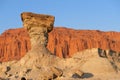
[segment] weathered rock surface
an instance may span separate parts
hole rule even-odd
[[[100,77],[104,75],[104,74],[108,74],[105,77],[107,80],[113,78],[119,79],[120,77],[116,77],[118,74],[119,76],[120,66],[120,57],[119,52],[117,52],[110,50],[104,50],[96,48],[90,49],[76,53],[75,54],[75,55],[68,59],[60,58],[52,54],[46,47],[47,47],[48,39],[48,33],[52,30],[54,22],[54,17],[49,15],[43,15],[31,13],[25,12],[27,13],[22,13],[21,15],[24,27],[26,28],[28,33],[30,36],[31,46],[31,50],[27,53],[26,53],[24,57],[17,61],[13,60],[15,61],[4,62],[0,64],[0,78],[6,80],[49,80],[56,79],[60,80],[81,79],[88,78],[93,78],[97,77],[100,79],[105,79]],[[111,78],[111,74],[113,75]]]
[[[120,51],[120,32],[104,32],[96,30],[76,30],[65,28],[60,27],[58,28],[54,28],[52,32],[49,33],[48,46],[47,46],[50,51],[56,55],[60,57],[70,57],[75,53],[79,51],[81,51],[85,49],[97,48],[106,49],[110,49],[116,51]],[[28,49],[29,51],[31,47],[30,44],[30,39],[26,30],[21,28],[17,29],[11,29],[4,32],[0,37],[0,61],[6,61],[10,60],[19,59],[24,56],[27,51],[28,53]]]
[[[120,57],[119,52],[117,52],[110,50],[103,50],[99,48],[91,48],[93,49],[88,49],[75,53],[76,54],[71,57],[73,58],[70,58],[66,59],[66,65],[68,62],[71,67],[67,69],[65,69],[63,73],[64,73],[63,76],[65,73],[66,79],[67,80],[94,80],[119,80],[120,76],[119,77],[120,73],[120,61],[119,63]],[[70,77],[71,76],[75,79],[70,78]],[[80,69],[80,73],[79,71],[78,69]],[[62,79],[64,80],[64,78],[60,78]],[[69,78],[67,78],[68,76]]]
[[[60,57],[70,57],[75,53],[79,51],[85,50],[86,49],[97,48],[106,49],[104,50],[108,49],[116,51],[120,51],[120,32],[105,32],[97,30],[76,30],[65,28],[55,28],[49,35],[48,49],[53,53]]]
[[[22,28],[18,28],[20,29],[11,30],[13,29],[7,31],[0,36],[0,61],[1,61],[16,60],[17,58],[17,60],[21,58],[19,57],[23,57],[26,52],[28,52],[29,49],[30,51],[30,40],[28,36],[27,31]]]
[[[0,67],[0,77],[2,77],[6,79],[11,79],[11,80],[15,79],[17,80],[21,79],[22,80],[24,78],[26,80],[26,79],[39,80],[51,80],[57,78],[57,77],[62,75],[62,73],[61,69],[59,69],[58,70],[57,65],[58,67],[57,62],[60,61],[58,57],[56,57],[50,53],[48,49],[46,48],[48,40],[48,32],[50,32],[52,30],[54,22],[54,17],[49,15],[36,14],[28,12],[25,12],[21,14],[21,17],[23,22],[24,28],[26,28],[30,37],[31,43],[31,49],[23,58],[18,61],[15,61],[3,63],[2,64]]]
[[[93,49],[89,49],[82,51],[76,53],[72,58],[68,58],[64,60],[60,61],[57,61],[59,65],[57,69],[50,66],[51,65],[45,65],[49,67],[45,67],[44,63],[43,61],[47,62],[45,61],[49,58],[51,57],[48,57],[45,59],[40,62],[43,65],[37,64],[34,66],[35,64],[30,65],[35,67],[32,68],[27,66],[28,67],[24,67],[20,65],[16,64],[16,61],[8,62],[9,63],[4,63],[0,64],[0,77],[7,80],[7,78],[14,80],[13,78],[15,78],[15,80],[21,80],[21,78],[32,79],[34,78],[35,80],[38,76],[42,79],[36,79],[39,80],[43,80],[43,77],[45,77],[45,80],[51,79],[52,76],[53,78],[52,72],[56,72],[54,73],[60,76],[59,77],[55,79],[58,80],[91,80],[119,80],[120,76],[119,77],[120,71],[120,63],[118,61],[120,60],[119,57],[120,57],[119,55],[114,58],[111,59],[110,57],[114,57],[110,55],[112,54],[115,55],[119,54],[115,52],[110,50],[105,50],[94,48]],[[8,75],[1,75],[1,72],[3,71]],[[19,69],[18,70],[20,71],[16,72],[14,71],[16,71],[16,65]],[[100,55],[104,54],[104,56],[107,52],[107,55],[103,57],[103,56]],[[44,64],[44,68],[43,68],[39,66],[43,66]],[[19,72],[21,72],[21,74],[19,77]],[[40,60],[42,58],[41,56]],[[15,72],[14,73],[14,74],[11,73]],[[29,77],[32,76],[32,78]],[[4,78],[2,77],[5,76]],[[28,58],[27,60],[29,60]],[[43,74],[40,74],[41,73]]]
[[[49,15],[43,15],[25,12],[21,14],[24,27],[27,29],[28,33],[30,36],[31,46],[31,50],[25,54],[26,55],[19,60],[0,63],[0,79],[5,80],[54,80],[68,80],[73,79],[71,80],[81,79],[98,80],[108,80],[113,79],[117,80],[120,78],[119,73],[120,75],[120,53],[112,50],[103,50],[99,48],[96,48],[88,49],[84,51],[78,52],[70,58],[64,59],[65,58],[60,58],[52,54],[51,53],[46,47],[47,47],[48,37],[48,33],[52,30],[54,22],[54,17]]]

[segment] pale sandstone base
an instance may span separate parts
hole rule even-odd
[[[0,77],[4,78],[7,80],[8,78],[11,80],[21,80],[21,78],[25,78],[29,80],[46,80],[50,79],[61,80],[119,80],[120,78],[120,73],[115,70],[113,66],[112,66],[107,58],[105,58],[99,57],[98,53],[98,49],[90,49],[80,52],[76,53],[72,58],[65,59],[61,59],[53,55],[47,53],[41,53],[43,49],[42,48],[41,52],[36,53],[37,51],[35,53],[35,55],[31,55],[33,54],[31,53],[28,54],[19,61],[14,61],[6,63],[2,63],[0,66]]]

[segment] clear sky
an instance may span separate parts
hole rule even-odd
[[[20,13],[25,12],[32,12],[46,14],[50,14],[55,16],[55,26],[62,26],[70,28],[79,29],[90,29],[108,31],[120,31],[120,0],[0,0],[0,33],[7,29],[12,28],[17,28],[22,27],[22,21],[21,23]]]

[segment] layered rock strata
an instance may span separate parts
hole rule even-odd
[[[49,50],[45,47],[47,46],[47,42],[48,32],[50,32],[51,31],[53,27],[54,17],[49,15],[43,15],[25,12],[21,14],[24,27],[26,28],[30,36],[32,45],[31,46],[31,50],[22,58],[18,61],[4,62],[0,64],[0,79],[7,80],[50,80],[54,79],[59,80],[82,79],[86,78],[95,79],[97,76],[97,79],[95,80],[101,79],[103,80],[105,77],[107,80],[110,79],[118,79],[120,78],[119,74],[120,69],[119,64],[119,59],[120,55],[114,51],[109,50],[105,51],[101,49],[96,48],[90,49],[76,53],[75,55],[70,58],[66,59],[61,59],[56,56],[55,56],[49,52]]]
[[[48,32],[51,32],[53,28],[54,21],[54,17],[52,16],[47,15],[43,15],[28,13],[23,13],[21,14],[24,28],[27,29],[28,33],[30,37],[32,47],[36,46],[39,47],[38,45],[44,45],[46,47],[47,46],[48,38]]]
[[[47,48],[54,54],[60,57],[70,57],[75,53],[81,51],[85,49],[98,48],[104,49],[104,50],[108,49],[120,52],[120,33],[118,32],[106,32],[95,30],[76,30],[67,28],[57,27],[59,28],[54,28],[53,31],[50,32],[48,38],[49,36]],[[25,53],[29,51],[31,47],[30,44],[30,39],[28,34],[26,30],[21,28],[17,29],[11,29],[4,32],[0,37],[0,61],[8,61],[16,59],[18,60],[19,59],[25,55]]]

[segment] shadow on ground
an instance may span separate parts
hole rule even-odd
[[[90,78],[94,76],[92,73],[84,73],[84,75],[80,78]]]

